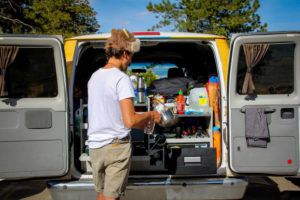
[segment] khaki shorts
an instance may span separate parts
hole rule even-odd
[[[95,149],[89,149],[92,166],[93,176],[95,184],[95,188],[96,192],[104,193],[102,194],[107,197],[118,198],[125,192],[129,171],[131,158],[131,154],[132,150],[130,141],[126,143],[119,143],[109,144],[103,147]]]

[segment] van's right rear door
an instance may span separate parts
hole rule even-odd
[[[232,171],[243,174],[247,173],[285,175],[296,175],[299,171],[299,121],[300,99],[300,33],[286,33],[267,33],[238,35],[232,40],[228,85],[228,99],[229,133],[230,167]]]

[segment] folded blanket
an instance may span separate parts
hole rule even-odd
[[[248,147],[260,147],[265,148],[267,147],[267,143],[270,141],[270,137],[269,133],[267,116],[264,112],[264,108],[246,108],[245,113],[245,135]]]

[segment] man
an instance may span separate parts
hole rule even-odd
[[[131,153],[130,132],[131,128],[137,128],[144,129],[148,123],[157,123],[161,120],[159,113],[152,111],[139,114],[135,113],[133,100],[134,92],[130,78],[125,73],[134,53],[139,51],[140,43],[131,33],[126,30],[113,30],[105,46],[105,50],[108,60],[107,64],[95,72],[91,77],[88,83],[88,118],[89,122],[88,137],[88,142],[96,191],[98,192],[98,200],[119,199],[120,195],[124,192],[126,186],[129,170]]]

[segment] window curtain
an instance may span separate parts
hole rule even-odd
[[[10,64],[14,61],[18,52],[19,48],[15,46],[0,46],[0,96],[4,96],[5,94],[5,76],[6,70]]]
[[[253,94],[255,91],[255,87],[252,76],[252,70],[259,62],[265,55],[269,47],[269,45],[267,44],[243,44],[243,48],[246,60],[247,71],[246,72],[243,84],[242,93],[245,94]]]

